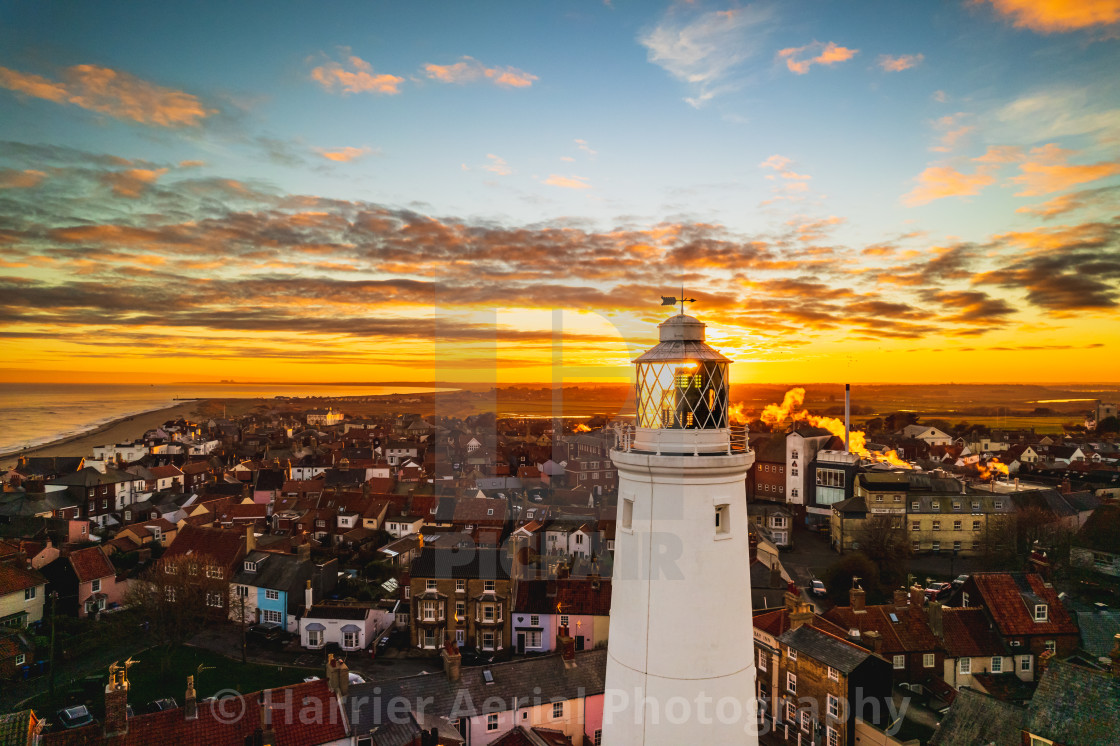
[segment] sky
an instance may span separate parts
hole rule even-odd
[[[708,323],[708,341],[736,361],[735,382],[1115,382],[1120,361],[1120,0],[946,0],[942,2],[652,2],[647,1],[266,3],[0,3],[0,381],[384,381],[563,382],[628,380],[632,357],[655,343],[663,295],[696,299],[686,310]]]

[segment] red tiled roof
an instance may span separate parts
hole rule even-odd
[[[996,573],[974,573],[970,580],[975,583],[992,618],[1001,633],[1007,635],[1078,634],[1078,629],[1059,598],[1054,588],[1047,587],[1042,577],[1036,574],[1026,574]],[[1037,597],[1039,603],[1047,605],[1047,622],[1036,622],[1034,618],[1034,601],[1024,597],[1025,593]]]
[[[840,626],[845,630],[857,629],[863,632],[874,630],[880,633],[883,642],[882,651],[883,655],[917,652],[931,652],[940,648],[940,642],[930,628],[925,614],[921,610],[912,608],[900,609],[892,605],[866,606],[866,613],[856,614],[848,607],[835,607],[827,612],[824,617]],[[892,613],[899,622],[894,622],[889,618]]]
[[[116,571],[113,565],[100,547],[91,547],[70,553],[68,558],[80,582],[88,582],[92,580],[116,575]]]
[[[184,472],[174,465],[166,465],[149,468],[149,471],[154,478],[159,479],[169,478],[177,476],[182,476]]]
[[[167,558],[191,555],[209,557],[226,569],[230,569],[243,553],[245,538],[243,532],[193,526],[188,524],[180,530],[175,539],[163,556]]]
[[[506,516],[506,502],[500,499],[490,498],[461,498],[456,501],[454,516],[454,522],[476,523],[493,522],[504,523]]]
[[[206,473],[210,471],[210,465],[206,462],[202,461],[186,463],[181,469],[182,474],[187,474],[194,475]]]
[[[198,702],[198,719],[187,720],[181,708],[133,717],[128,720],[128,733],[104,738],[102,724],[82,728],[45,734],[42,741],[44,746],[73,746],[96,743],[112,746],[147,746],[161,743],[179,746],[242,746],[261,724],[261,706],[257,692],[241,696],[240,701]],[[272,721],[277,743],[287,746],[314,746],[347,738],[343,718],[337,701],[323,680],[269,690],[272,707]],[[227,717],[242,711],[242,704],[245,708],[240,718]]]
[[[1004,647],[995,631],[990,628],[987,616],[981,607],[958,608],[946,607],[942,609],[944,647],[951,658],[970,657],[987,657],[1004,654]]]
[[[46,578],[34,570],[30,570],[8,563],[0,563],[0,596],[2,596],[21,591],[47,583]]]

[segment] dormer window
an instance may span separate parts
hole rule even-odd
[[[257,572],[257,563],[254,561],[245,561],[244,566],[245,571],[250,572]]]
[[[1037,604],[1034,608],[1034,620],[1037,622],[1048,622],[1048,606],[1045,604]]]

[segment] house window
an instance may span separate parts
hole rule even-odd
[[[216,565],[208,565],[206,569],[206,575],[208,578],[219,579],[223,578],[223,572],[221,567]]]
[[[632,529],[633,509],[634,501],[630,498],[624,498],[622,508],[622,518],[621,522],[624,529]]]
[[[1034,621],[1039,622],[1044,622],[1048,621],[1048,608],[1046,604],[1039,604],[1034,606]]]
[[[833,718],[839,718],[839,699],[831,694],[827,694],[827,707],[828,715]]]
[[[952,505],[954,511],[960,511],[961,509],[961,502],[957,501],[953,501]]]
[[[494,645],[495,637],[494,633],[490,631],[487,631],[482,633],[482,648],[485,650],[494,650]]]
[[[499,727],[498,716],[497,714],[488,714],[487,717],[487,731],[497,731]]]
[[[912,544],[912,551],[917,552],[920,550],[920,541],[913,541]]]
[[[15,665],[17,666],[24,665],[26,658],[25,654],[20,653],[15,656]]]
[[[262,622],[269,623],[275,623],[280,624],[283,620],[282,613],[277,610],[261,610]]]
[[[427,579],[425,582],[425,586],[427,591],[433,591],[437,590],[437,581],[433,579]]]
[[[963,527],[962,521],[958,520],[955,520],[953,525],[953,529],[954,531],[958,531],[962,530],[962,525]]]
[[[1032,667],[1032,655],[1026,655],[1021,658],[1020,665],[1020,670],[1025,672],[1027,671],[1031,671]]]
[[[878,493],[875,497],[875,502],[878,503],[882,503],[883,501],[883,495],[879,494]]]
[[[758,656],[758,670],[763,672],[767,671],[767,655],[766,651],[760,648]]]
[[[839,671],[831,666],[828,669],[828,677],[830,680],[838,682],[839,680]]]
[[[265,594],[266,600],[279,600],[279,591],[275,590],[266,589]]]
[[[971,672],[971,657],[963,657],[958,660],[959,675],[969,675]]]
[[[456,611],[456,617],[459,619],[465,619],[466,615],[466,603],[463,601],[456,601],[455,607]]]
[[[483,621],[490,622],[494,621],[495,616],[495,612],[493,604],[487,604],[483,606]]]
[[[932,522],[932,530],[935,531],[940,531],[940,527],[941,525],[940,521],[936,520]]]
[[[33,600],[36,596],[37,589],[35,586],[25,589],[25,600]]]
[[[917,501],[913,501],[911,504],[911,510],[917,512],[920,508],[920,503]]]
[[[552,718],[559,718],[563,717],[563,702],[553,702]]]
[[[919,521],[915,521],[911,523],[911,530],[914,532],[918,532],[920,529],[920,523]]]
[[[212,593],[208,592],[206,595],[206,605],[213,608],[223,608],[222,593]]]
[[[940,542],[938,541],[933,541],[931,547],[932,551],[936,553],[940,551]]]
[[[827,742],[828,746],[840,746],[840,740],[839,731],[831,727],[827,727]]]
[[[971,504],[971,508],[973,512],[978,512],[980,509],[980,502],[978,501],[973,501]]]
[[[954,551],[958,551],[961,550],[962,546],[962,542],[960,541],[954,541],[954,545],[953,547]]]
[[[715,520],[715,532],[718,534],[728,534],[730,530],[729,511],[729,506],[725,504],[715,506],[714,522]]]
[[[359,645],[359,632],[344,632],[342,647],[348,649],[356,649]]]
[[[791,468],[791,476],[795,476],[794,477],[798,476],[798,469],[796,468]]]
[[[811,728],[811,718],[810,714],[808,710],[801,710],[801,727],[802,731],[810,732]]]
[[[902,496],[897,494],[893,496],[893,502],[898,503],[902,502]]]
[[[980,548],[980,542],[978,541],[973,541],[971,547],[973,551],[978,551]]]
[[[526,648],[538,649],[542,647],[542,632],[538,631],[532,631],[527,633],[526,640]]]
[[[530,626],[536,627],[540,625],[540,620],[538,615],[530,615]]]
[[[905,655],[893,655],[893,669],[898,670],[905,669],[906,665]]]
[[[593,746],[602,746],[602,729],[595,729],[593,736]]]
[[[560,615],[560,626],[569,626],[569,615]]]
[[[456,593],[466,593],[466,579],[456,579],[455,584],[455,589]]]
[[[796,694],[796,687],[797,679],[795,674],[791,672],[787,672],[787,692],[791,694]]]
[[[1001,673],[1003,669],[1003,658],[1000,656],[993,656],[991,660],[991,673]]]
[[[792,649],[788,649],[788,659],[792,661],[797,661],[797,651],[791,648]]]
[[[981,521],[976,520],[972,522],[972,529],[975,533],[981,531]]]
[[[250,572],[256,572],[257,568],[257,563],[255,562],[246,561],[244,564],[245,571]]]
[[[238,585],[234,587],[236,597],[244,598],[248,596],[248,587],[243,585]]]
[[[1003,508],[1003,502],[999,500],[996,501],[995,500],[993,506],[995,510],[1002,510]]]
[[[322,630],[308,630],[308,647],[320,647],[323,643],[323,636],[324,634]]]
[[[1046,640],[1044,644],[1046,651],[1052,653],[1056,653],[1056,641],[1052,640]]]
[[[935,665],[935,654],[931,653],[924,653],[923,656],[923,668],[933,668]]]
[[[969,596],[967,592],[962,592],[962,607],[969,607]]]
[[[409,585],[405,585],[403,591],[404,589],[404,593],[403,595],[406,600],[410,599],[410,592],[411,588]]]
[[[484,580],[484,592],[495,592],[496,588],[496,581],[492,580]]]

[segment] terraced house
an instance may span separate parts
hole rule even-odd
[[[436,655],[446,640],[451,640],[460,647],[504,656],[509,655],[511,648],[512,589],[507,560],[500,550],[464,548],[460,550],[424,548],[411,565],[409,593],[411,617],[410,622],[410,638],[412,647]]]

